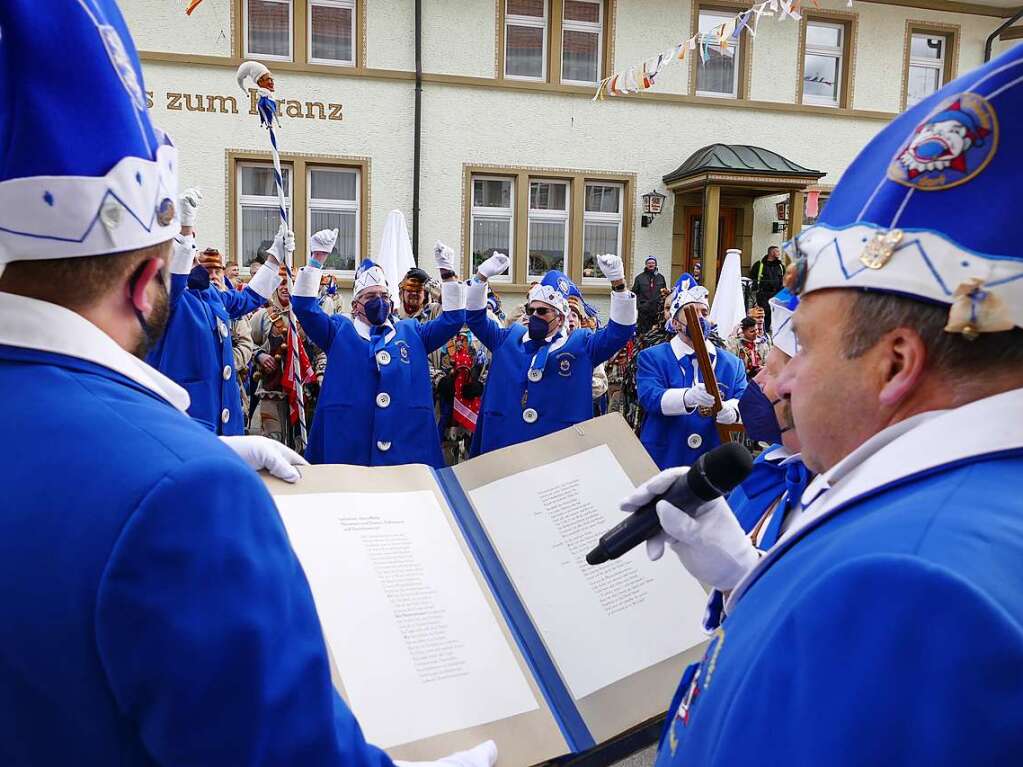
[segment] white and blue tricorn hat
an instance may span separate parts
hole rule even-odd
[[[671,316],[675,319],[679,314],[688,304],[699,304],[709,308],[709,291],[704,287],[695,283],[688,286],[690,287],[679,287],[671,304]]]
[[[566,295],[557,288],[551,285],[540,283],[531,288],[528,294],[527,302],[539,301],[547,304],[560,313],[563,318],[568,316],[569,310],[568,301]]]
[[[0,268],[13,261],[77,257],[129,251],[165,242],[178,233],[176,151],[167,137],[150,123],[141,68],[133,41],[114,0],[3,0],[0,4],[0,174]]]
[[[366,289],[374,287],[388,287],[386,276],[382,267],[367,258],[360,265],[356,272],[353,285],[353,297],[356,297]]]
[[[791,357],[795,357],[799,349],[797,339],[792,326],[792,319],[799,303],[799,297],[785,288],[770,299],[773,330],[773,345]]]
[[[828,288],[851,288],[893,293],[951,306],[947,331],[972,335],[1023,327],[1023,250],[1019,247],[1020,175],[1023,165],[1023,46],[1017,46],[995,60],[960,77],[894,120],[871,141],[842,176],[816,224],[785,245],[794,262],[785,282],[797,295]]]

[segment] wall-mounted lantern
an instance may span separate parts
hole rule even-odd
[[[655,216],[660,214],[663,209],[663,204],[666,196],[654,190],[642,196],[643,206],[643,214],[641,220],[641,227],[648,227],[653,220]]]

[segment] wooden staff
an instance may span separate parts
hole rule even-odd
[[[712,362],[706,344],[696,304],[687,304],[683,310],[686,318],[687,330],[690,339],[693,345],[701,378],[708,393],[714,397],[715,403],[709,408],[711,417],[715,417],[722,409],[722,401]],[[730,441],[732,429],[726,425],[715,423],[721,443]]]

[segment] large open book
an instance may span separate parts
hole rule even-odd
[[[295,485],[267,480],[310,583],[334,666],[335,684],[361,722],[367,739],[401,759],[429,760],[491,738],[497,742],[503,767],[526,766],[590,749],[664,713],[685,665],[698,656],[704,636],[699,625],[706,594],[672,556],[651,564],[641,546],[619,560],[590,568],[583,558],[602,533],[622,519],[617,502],[657,469],[621,417],[611,414],[537,440],[494,452],[440,472],[420,465],[374,468],[343,466],[303,467],[303,479]]]

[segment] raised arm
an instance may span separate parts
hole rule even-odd
[[[330,316],[325,313],[317,301],[321,274],[321,269],[311,266],[305,266],[300,269],[294,285],[291,301],[298,319],[308,338],[321,349],[328,353],[342,322],[348,321],[341,315]]]
[[[466,299],[466,325],[487,349],[493,352],[503,343],[509,334],[509,330],[505,328],[488,316],[486,311],[487,283],[490,278],[504,273],[510,265],[510,259],[504,254],[496,252],[479,265],[477,273],[469,284]]]
[[[594,365],[606,362],[634,336],[637,319],[637,307],[636,294],[625,290],[624,267],[620,257],[613,255],[597,256],[597,262],[605,276],[611,281],[612,286],[609,323],[603,328],[595,332],[588,341],[588,351]]]

